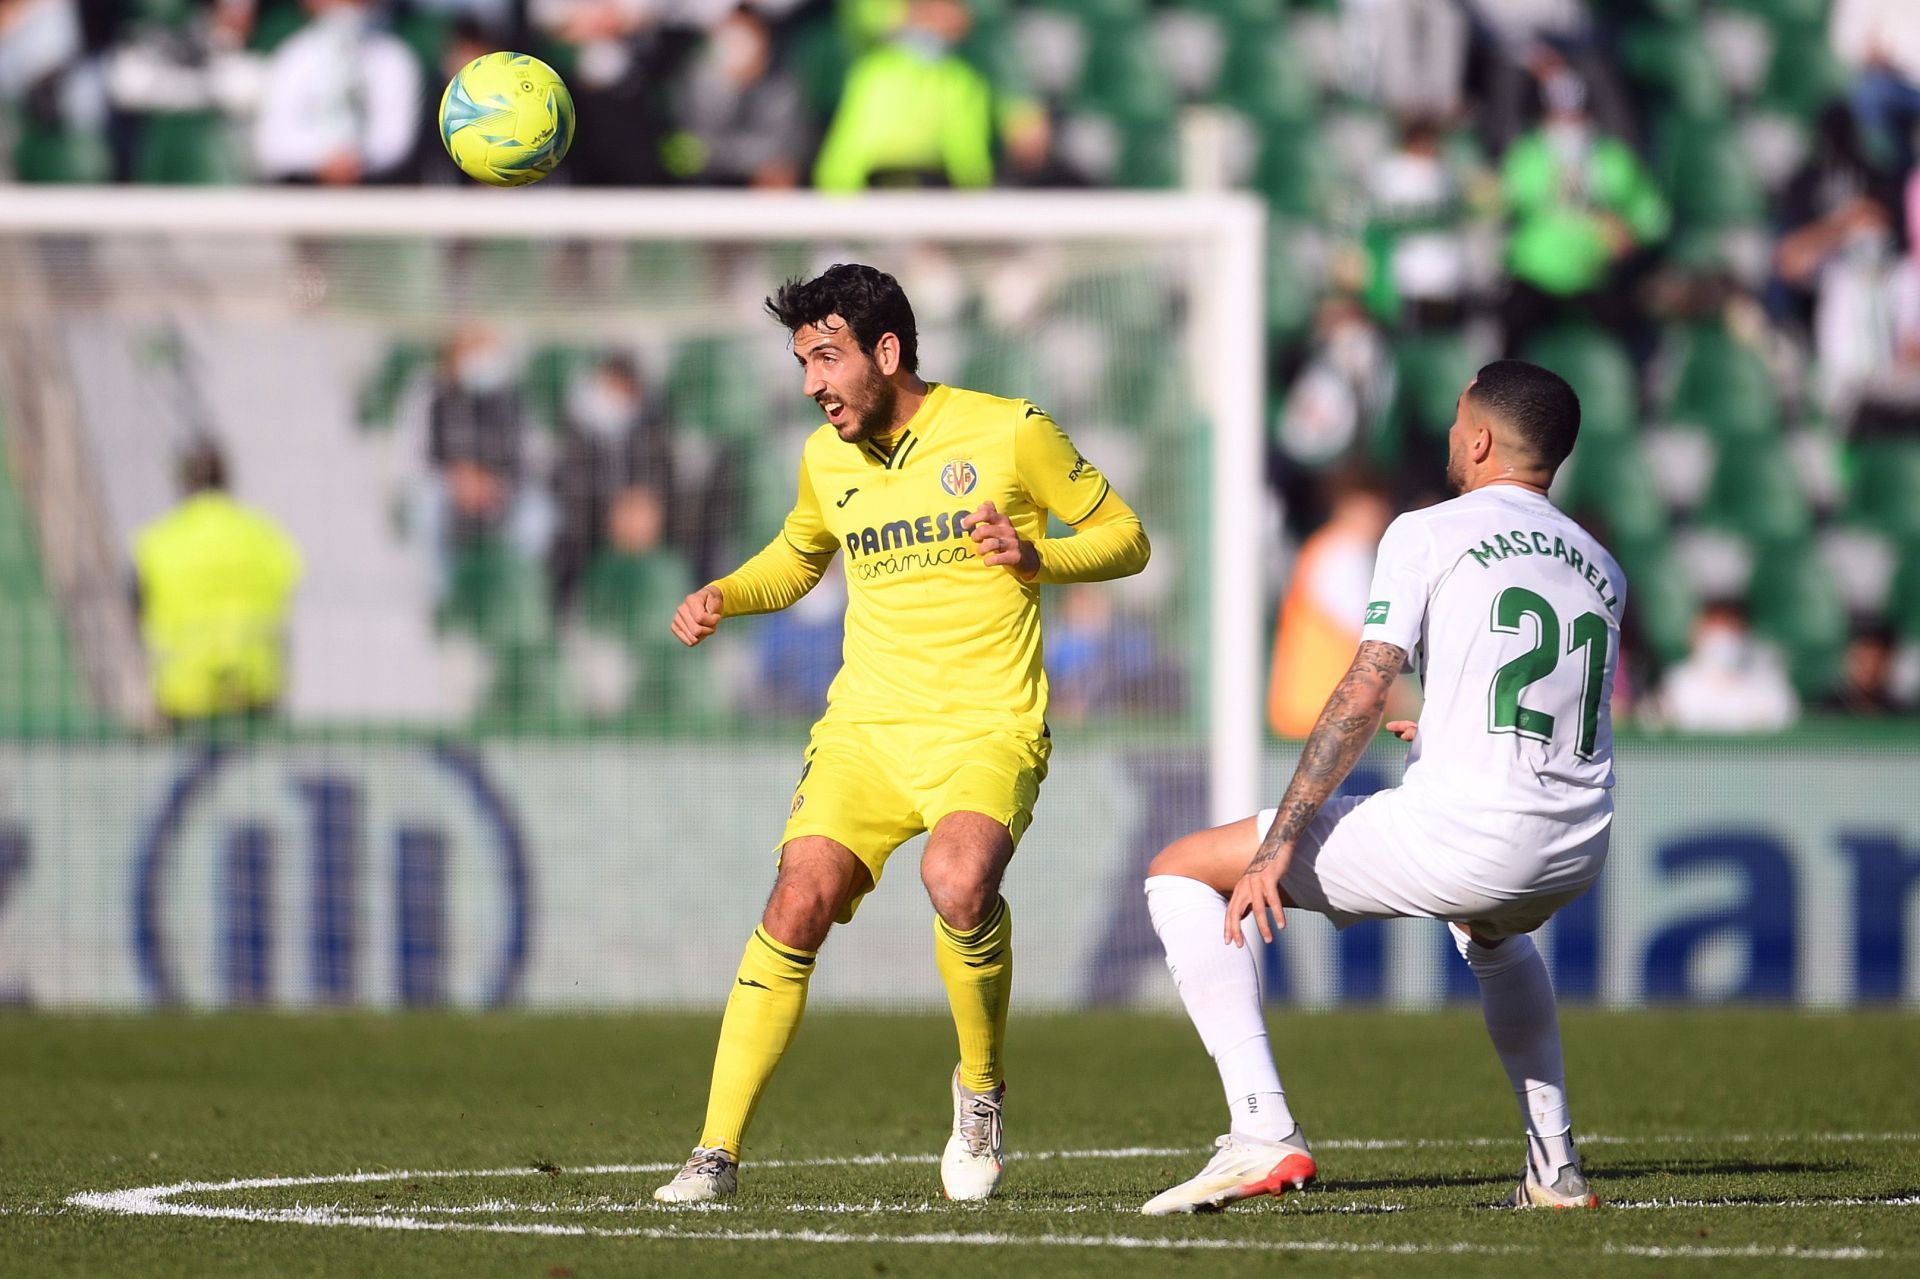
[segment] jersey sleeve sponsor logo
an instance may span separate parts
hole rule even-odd
[[[1092,464],[1082,455],[1076,451],[1075,460],[1066,477],[1069,482],[1075,482],[1087,477],[1093,470]]]
[[[943,489],[950,495],[958,497],[970,494],[978,484],[978,471],[968,459],[955,459],[947,462],[941,471],[940,480]]]
[[[1364,625],[1373,625],[1384,624],[1388,618],[1390,606],[1390,601],[1379,600],[1370,602],[1367,607],[1364,621]]]

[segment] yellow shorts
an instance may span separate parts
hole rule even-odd
[[[781,843],[808,836],[825,836],[845,846],[864,864],[876,886],[889,856],[899,845],[932,828],[949,813],[978,812],[1006,825],[1016,846],[1030,823],[1040,787],[1047,773],[1052,739],[1009,732],[929,732],[925,727],[904,725],[822,724],[814,728]],[[851,918],[859,897],[848,905],[841,922]]]

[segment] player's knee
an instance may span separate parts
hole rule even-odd
[[[1165,847],[1150,861],[1147,872],[1149,876],[1170,875],[1191,877],[1192,861],[1189,836],[1176,840]]]
[[[929,855],[922,862],[922,880],[935,911],[948,926],[959,931],[969,931],[984,923],[999,895],[999,884],[975,860],[956,857],[937,857]]]
[[[846,887],[817,876],[787,876],[783,874],[768,902],[762,921],[769,934],[782,943],[802,949],[815,950],[823,943],[846,897]]]

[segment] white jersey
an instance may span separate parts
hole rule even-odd
[[[1436,844],[1464,850],[1545,854],[1580,843],[1611,820],[1612,748],[1609,706],[1618,656],[1626,580],[1612,554],[1543,496],[1513,485],[1496,484],[1396,519],[1381,540],[1361,638],[1406,649],[1422,679],[1424,703],[1400,793],[1407,811]]]

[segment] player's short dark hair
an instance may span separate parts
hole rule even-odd
[[[765,301],[766,310],[792,333],[835,314],[846,322],[861,350],[871,357],[880,338],[890,332],[899,340],[901,365],[910,373],[917,373],[917,328],[910,302],[893,275],[862,264],[835,264],[813,280],[790,279]]]
[[[1538,365],[1518,360],[1499,360],[1480,368],[1469,393],[1475,405],[1510,428],[1536,465],[1551,471],[1558,468],[1573,450],[1580,424],[1580,404],[1572,387],[1558,375]]]
[[[205,491],[224,491],[228,485],[227,468],[224,454],[217,444],[210,439],[198,438],[189,443],[180,456],[178,464],[178,476],[181,489],[189,495]]]

